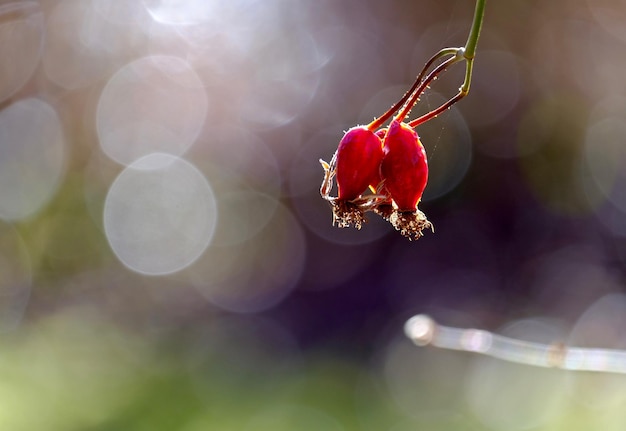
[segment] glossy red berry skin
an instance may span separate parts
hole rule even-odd
[[[338,188],[338,198],[342,200],[352,200],[357,198],[367,189],[369,185],[377,183],[380,176],[379,170],[383,156],[382,139],[363,125],[349,129],[339,143],[336,156],[336,177]]]
[[[383,149],[384,154],[381,166],[381,172],[384,179],[386,188],[400,211],[415,211],[426,186],[428,178],[428,167],[426,154],[417,134],[409,125],[393,119],[384,138]]]

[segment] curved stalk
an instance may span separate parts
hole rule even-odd
[[[470,89],[473,67],[473,63],[477,45],[481,30],[484,17],[485,6],[486,0],[477,0],[472,25],[465,47],[460,49],[458,53],[466,63],[466,68],[464,81],[457,94],[441,106],[418,118],[408,123],[413,128],[437,116],[449,108],[468,94]]]
[[[458,50],[457,48],[444,48],[430,58],[425,65],[417,77],[412,86],[403,96],[399,101],[383,114],[367,125],[367,128],[371,130],[376,130],[381,126],[397,111],[404,105],[414,92],[426,74],[429,68],[438,60],[446,56],[456,55]]]

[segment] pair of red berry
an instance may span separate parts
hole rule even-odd
[[[417,207],[426,186],[428,177],[428,166],[426,152],[414,128],[435,117],[466,95],[468,91],[462,91],[438,108],[408,123],[403,121],[430,83],[451,65],[464,59],[464,48],[443,49],[429,60],[409,91],[392,107],[384,114],[366,126],[356,126],[347,131],[341,140],[330,164],[320,160],[325,171],[325,177],[321,189],[322,197],[331,203],[335,223],[342,227],[353,225],[359,229],[365,221],[364,212],[374,211],[387,220],[407,238],[420,238],[425,228],[432,228],[431,224]],[[426,76],[426,73],[436,60],[445,56],[453,56],[439,65]],[[330,197],[334,177],[337,178],[338,197]],[[380,127],[393,116],[388,127]],[[368,188],[372,193],[366,195]]]
[[[420,238],[425,228],[432,228],[431,224],[417,207],[427,183],[428,175],[428,167],[426,153],[415,130],[407,123],[393,119],[389,127],[374,131],[368,126],[357,126],[347,131],[341,141],[330,165],[322,162],[327,174],[322,189],[322,195],[332,204],[334,220],[341,228],[353,225],[359,229],[365,221],[364,212],[373,210],[387,220],[407,238]],[[333,198],[328,195],[333,175],[337,176],[338,198]],[[374,194],[364,194],[369,188]]]
[[[360,198],[369,187],[377,193],[388,194],[400,212],[414,212],[426,186],[428,175],[428,167],[426,154],[417,134],[409,125],[394,119],[388,129],[382,129],[377,132],[372,131],[368,126],[358,126],[350,129],[340,141],[336,154],[336,176],[339,200],[352,201]]]

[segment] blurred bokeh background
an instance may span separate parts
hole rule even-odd
[[[403,321],[415,313],[428,313],[442,324],[477,327],[529,340],[612,348],[626,348],[626,79],[626,3],[622,0],[488,1],[470,97],[418,130],[429,154],[431,177],[421,208],[435,225],[435,232],[411,243],[374,215],[362,231],[334,229],[329,207],[318,195],[323,173],[317,159],[330,159],[344,130],[384,112],[408,88],[426,60],[441,47],[464,45],[474,9],[473,0],[127,0],[49,0],[41,1],[0,1],[0,429],[15,431],[221,430],[289,431],[522,430],[623,430],[626,419],[626,378],[535,369],[460,353],[415,347],[402,334]],[[455,93],[463,78],[463,66],[456,66],[433,85],[414,112],[427,112]]]

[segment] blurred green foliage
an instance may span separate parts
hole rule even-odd
[[[626,383],[622,377],[540,370],[412,345],[402,334],[402,321],[417,312],[429,312],[443,322],[497,330],[511,320],[543,315],[570,329],[591,304],[608,294],[623,295],[626,275],[626,215],[624,131],[626,105],[624,7],[620,0],[488,1],[470,96],[419,131],[429,154],[432,181],[423,204],[437,231],[412,244],[375,219],[359,232],[333,228],[330,212],[318,195],[322,172],[317,159],[331,157],[343,130],[378,115],[400,97],[426,59],[442,47],[464,43],[474,4],[465,0],[405,2],[309,0],[205,2],[178,14],[173,2],[56,1],[0,3],[0,115],[17,101],[36,96],[55,109],[67,141],[62,180],[36,213],[0,222],[0,431],[332,431],[487,430],[622,431],[626,420]],[[197,140],[183,156],[200,169],[217,196],[218,232],[204,255],[179,272],[156,278],[130,269],[113,253],[104,228],[103,212],[110,185],[124,168],[108,158],[97,129],[100,95],[114,73],[133,60],[154,54],[180,56],[197,70],[210,106]],[[43,190],[48,179],[33,167],[12,162],[29,143],[7,135],[0,120],[0,204],[9,205],[8,193],[27,178]],[[413,113],[425,112],[458,90],[463,70],[452,70],[434,83]],[[136,103],[136,113],[187,124],[172,112],[194,110],[192,102],[162,110],[132,93],[114,103]],[[600,312],[588,321],[600,328],[607,348],[625,348],[622,322],[604,323]],[[44,138],[30,157],[44,154],[50,143]],[[20,6],[31,19],[15,24]],[[185,227],[172,223],[187,241]]]

